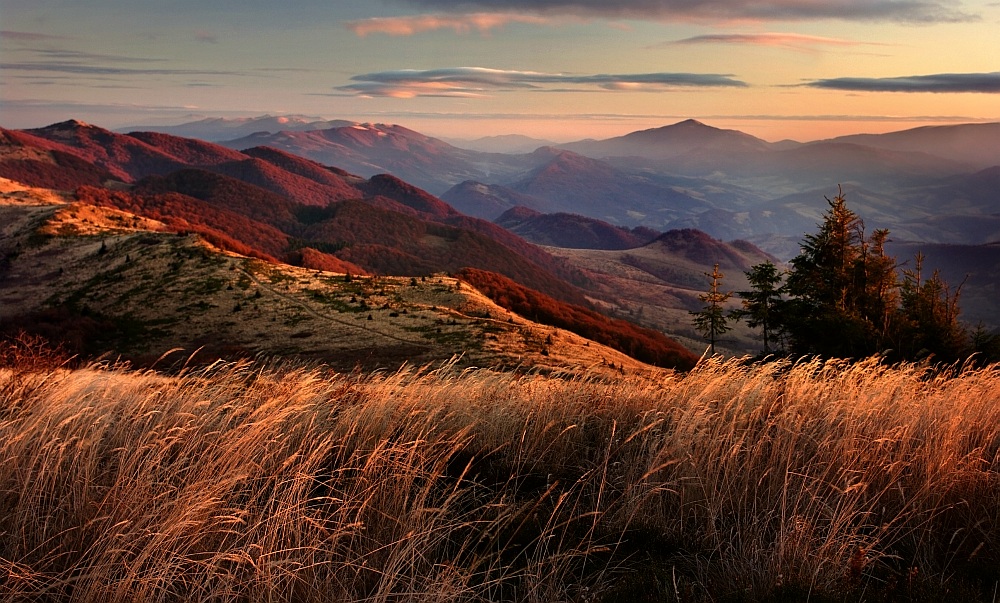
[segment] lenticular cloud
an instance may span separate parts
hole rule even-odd
[[[558,74],[528,71],[499,70],[474,67],[460,67],[428,70],[401,70],[370,73],[352,77],[353,83],[338,89],[363,96],[409,97],[424,96],[445,96],[468,97],[483,96],[491,92],[523,90],[536,91],[585,91],[589,90],[628,91],[658,91],[675,88],[721,87],[746,87],[745,83],[727,74],[660,73],[632,74]]]
[[[1000,72],[986,73],[938,74],[915,76],[876,78],[857,78],[847,77],[815,80],[804,85],[808,87],[839,90],[879,92],[918,92],[941,93],[1000,93]]]

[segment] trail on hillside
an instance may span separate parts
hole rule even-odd
[[[339,324],[353,329],[376,334],[400,342],[425,348],[430,348],[425,341],[416,341],[400,337],[366,325],[360,325],[328,315],[320,313],[302,300],[298,298],[279,291],[270,285],[263,282],[254,274],[244,268],[240,270],[259,286],[280,298],[302,309],[315,318]]]

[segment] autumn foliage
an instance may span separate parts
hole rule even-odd
[[[477,288],[500,306],[517,313],[533,321],[565,329],[623,352],[637,359],[654,365],[684,369],[690,369],[697,360],[690,352],[658,331],[641,327],[627,321],[610,318],[593,310],[561,302],[550,297],[522,286],[500,274],[469,268],[458,271],[457,276]]]
[[[501,275],[522,290],[520,306],[527,316],[544,317],[554,324],[572,325],[582,335],[597,338],[641,359],[670,366],[684,366],[690,361],[680,347],[659,333],[602,317],[593,310],[580,287],[588,285],[588,278],[565,261],[493,223],[464,215],[427,192],[389,175],[378,175],[368,180],[272,149],[256,148],[241,152],[201,141],[154,133],[118,134],[73,120],[26,132],[4,131],[0,144],[9,147],[1,168],[32,183],[72,190],[80,202],[111,207],[161,221],[174,231],[196,233],[222,249],[271,261],[283,261],[311,267],[360,273],[417,276],[465,269]],[[546,307],[528,312],[527,306],[537,301]],[[576,305],[558,310],[563,302]]]

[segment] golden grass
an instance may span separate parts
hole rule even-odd
[[[746,366],[734,361],[705,361],[691,374],[662,381],[589,382],[453,369],[346,375],[280,365],[222,364],[172,377],[111,367],[0,371],[0,601],[706,601],[837,600],[991,600],[1000,573],[1000,367],[940,373],[922,366],[885,367],[872,360],[856,364],[811,362]]]

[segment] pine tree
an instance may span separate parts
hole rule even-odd
[[[952,291],[936,269],[928,279],[923,278],[923,254],[918,252],[915,259],[915,267],[911,270],[904,270],[904,279],[901,285],[901,305],[899,309],[901,327],[906,345],[902,353],[909,358],[933,356],[946,361],[958,361],[968,350],[968,333],[958,320],[961,285]]]
[[[923,256],[918,254],[915,269],[903,271],[903,280],[898,279],[896,259],[885,252],[890,231],[879,228],[866,238],[863,220],[847,208],[842,191],[833,200],[827,199],[830,206],[816,234],[806,236],[799,255],[791,260],[791,270],[783,290],[788,298],[780,301],[779,325],[787,331],[791,352],[855,358],[883,352],[906,360],[934,356],[939,360],[956,361],[969,351],[969,336],[958,319],[960,286],[953,291],[936,270],[929,279],[923,276]]]
[[[705,273],[711,280],[709,292],[699,295],[699,299],[706,304],[701,310],[690,312],[694,319],[694,326],[710,344],[710,354],[715,355],[715,346],[719,336],[729,331],[728,318],[724,308],[725,303],[732,295],[731,291],[724,293],[720,291],[720,283],[724,276],[719,270],[719,264],[715,263],[712,274]]]
[[[885,229],[876,229],[868,240],[862,239],[862,251],[860,261],[858,265],[856,282],[859,298],[857,306],[860,315],[868,322],[870,334],[876,349],[882,350],[889,346],[895,330],[896,311],[900,301],[896,259],[886,254],[885,245],[888,241],[889,230]]]
[[[737,320],[746,319],[748,327],[761,329],[764,354],[771,352],[771,345],[780,333],[780,323],[779,308],[781,301],[781,283],[783,276],[777,267],[771,261],[752,266],[745,274],[752,290],[736,292],[742,301],[742,308],[731,312],[730,315]]]
[[[790,298],[787,304],[783,324],[789,334],[792,351],[842,357],[858,357],[867,356],[885,349],[893,333],[892,323],[898,302],[895,260],[884,252],[889,232],[881,228],[866,238],[864,222],[848,206],[841,190],[833,200],[827,199],[830,206],[817,233],[806,236],[800,254],[790,261],[792,267],[785,289]]]

